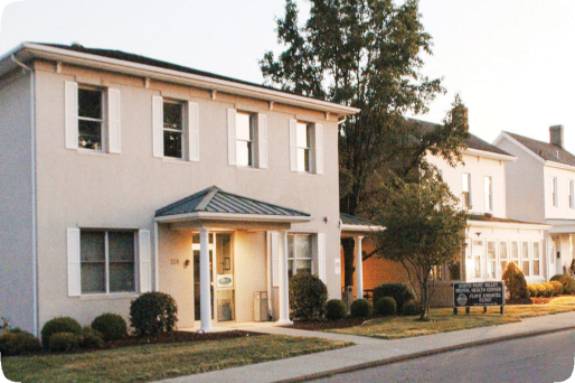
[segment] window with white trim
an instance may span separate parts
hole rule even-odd
[[[256,138],[257,114],[255,113],[237,112],[236,117],[236,162],[237,166],[248,167],[256,167]]]
[[[312,234],[288,234],[288,274],[289,278],[299,273],[305,272],[306,273],[312,273],[313,244],[313,239]]]
[[[78,88],[78,148],[100,151],[104,151],[104,139],[104,90],[93,87],[85,87]]]
[[[558,207],[558,179],[557,177],[553,177],[552,182],[552,201],[553,207]]]
[[[81,290],[82,294],[99,293],[135,292],[135,231],[110,231],[82,229],[80,233]]]
[[[496,267],[497,263],[496,252],[496,246],[495,242],[488,242],[487,245],[487,266],[488,270],[487,270],[489,278],[495,278],[496,276]]]
[[[511,255],[510,262],[514,263],[517,266],[519,266],[519,247],[518,242],[511,242]]]
[[[522,242],[521,264],[521,269],[522,271],[525,276],[529,276],[530,274],[530,268],[529,247],[529,243],[527,242]]]
[[[504,273],[507,267],[508,261],[509,263],[507,242],[500,242],[499,245],[499,257],[500,263],[501,273]]]
[[[462,192],[461,199],[462,205],[464,209],[470,210],[472,209],[471,196],[471,174],[469,173],[463,173],[462,176]]]
[[[493,210],[493,184],[492,177],[488,176],[487,176],[485,177],[484,178],[484,208],[486,212],[492,212]]]
[[[184,159],[186,136],[186,130],[183,122],[184,120],[184,104],[181,102],[169,100],[163,100],[163,136],[164,156],[173,158]]]
[[[533,245],[533,275],[538,276],[540,275],[540,263],[541,265],[540,258],[540,243],[538,242],[534,242]]]
[[[313,172],[314,144],[314,124],[298,121],[296,127],[296,149],[297,167],[297,171],[310,173]]]

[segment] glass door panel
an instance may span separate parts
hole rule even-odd
[[[231,321],[235,319],[235,293],[234,264],[231,233],[218,233],[215,240],[216,246],[216,257],[217,261],[216,274],[216,297],[217,315],[218,321]]]

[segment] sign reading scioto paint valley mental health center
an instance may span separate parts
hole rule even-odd
[[[503,282],[478,282],[474,283],[453,283],[454,303],[454,307],[491,306],[503,306],[505,294]]]

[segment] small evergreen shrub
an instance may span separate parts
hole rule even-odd
[[[531,298],[535,297],[539,297],[539,295],[538,286],[535,284],[529,284],[528,287],[529,293]]]
[[[511,262],[508,265],[502,277],[507,289],[510,298],[510,302],[519,303],[525,303],[529,301],[529,291],[527,287],[527,283],[524,276],[522,272],[515,263]]]
[[[563,284],[561,282],[557,281],[550,281],[549,284],[551,286],[553,290],[553,295],[556,296],[563,294],[564,290]]]
[[[397,303],[393,297],[383,297],[376,301],[374,306],[374,310],[377,315],[386,316],[393,316],[397,314]]]
[[[566,294],[575,294],[575,279],[570,276],[566,274],[561,274],[563,275],[556,275],[551,278],[551,281],[557,281],[563,284],[563,293]]]
[[[81,342],[80,347],[90,349],[96,349],[104,347],[104,340],[101,333],[91,327],[87,326],[83,328]]]
[[[327,300],[327,289],[324,283],[316,276],[306,273],[298,273],[291,278],[289,285],[289,295],[291,312],[293,319],[310,320],[320,319],[323,315],[323,311]]]
[[[105,341],[111,341],[121,339],[127,335],[127,325],[124,319],[120,315],[111,313],[105,313],[95,318],[91,325],[91,327],[99,332]]]
[[[11,330],[5,330],[0,336],[0,353],[4,356],[11,356],[35,353],[41,350],[41,346],[39,340],[30,333],[20,330],[13,331]]]
[[[412,316],[419,315],[420,313],[420,308],[416,301],[414,300],[410,300],[406,302],[405,302],[402,308],[401,313],[402,315],[407,316]]]
[[[78,350],[80,346],[81,340],[81,336],[77,334],[69,332],[59,332],[51,335],[49,339],[48,347],[51,352],[72,352]]]
[[[354,301],[351,305],[350,309],[350,313],[351,317],[356,318],[366,318],[370,316],[371,312],[371,306],[369,302],[367,300],[363,299],[359,299]]]
[[[373,301],[378,302],[381,298],[386,297],[392,297],[395,301],[397,305],[398,310],[402,310],[401,309],[406,301],[412,300],[415,298],[413,292],[405,284],[399,283],[391,283],[387,284],[383,284],[375,288],[373,292]]]
[[[346,315],[346,309],[345,305],[342,300],[336,299],[328,300],[325,307],[325,315],[327,319],[332,321],[337,320],[343,319]]]
[[[134,328],[138,336],[157,336],[163,333],[169,333],[173,331],[177,322],[177,307],[174,299],[168,294],[157,292],[150,292],[141,295],[131,303],[130,312],[130,318],[131,324]]]
[[[42,343],[44,347],[48,347],[50,338],[53,334],[58,333],[71,333],[80,336],[82,331],[80,324],[72,318],[68,317],[57,317],[45,323],[42,329],[41,334]]]

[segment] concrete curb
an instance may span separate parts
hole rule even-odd
[[[361,363],[351,366],[335,369],[325,371],[277,381],[274,383],[292,383],[303,382],[328,377],[339,374],[357,371],[369,368],[382,366],[411,360],[464,349],[479,346],[487,345],[495,343],[525,338],[551,334],[566,331],[575,330],[575,326],[564,327],[532,332],[524,332],[516,334],[469,342],[459,344],[440,348],[423,351],[411,354],[402,355],[369,362]]]

